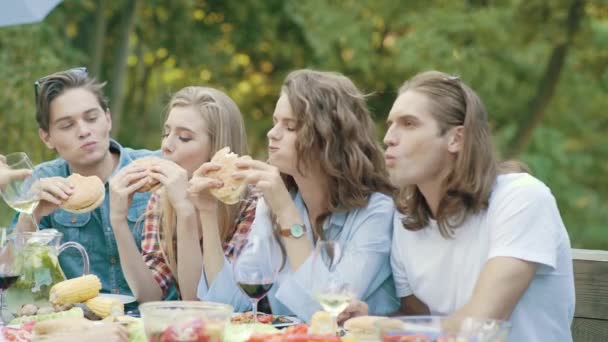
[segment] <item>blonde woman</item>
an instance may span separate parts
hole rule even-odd
[[[122,170],[111,180],[111,220],[119,251],[121,264],[130,287],[139,302],[180,297],[186,300],[195,299],[197,285],[201,276],[203,254],[201,248],[202,230],[197,208],[188,197],[187,189],[189,180],[200,165],[209,161],[215,152],[228,145],[237,154],[247,154],[246,136],[242,116],[236,104],[225,94],[213,88],[187,87],[175,93],[169,104],[163,131],[162,146],[163,159],[159,159],[150,169],[135,164]],[[247,233],[255,208],[255,200],[250,196],[245,200],[234,206],[218,204],[216,217],[223,247],[230,253],[231,246],[242,243],[242,233]],[[126,222],[126,216],[133,194],[147,182],[148,175],[163,184],[161,189],[152,195],[148,203],[141,246],[136,246]],[[211,186],[223,186],[217,180]]]

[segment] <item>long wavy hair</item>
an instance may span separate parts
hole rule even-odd
[[[436,71],[429,71],[418,74],[404,83],[399,90],[399,94],[409,91],[414,91],[428,97],[430,105],[429,111],[438,124],[441,136],[453,127],[464,126],[462,149],[457,155],[452,167],[442,185],[442,195],[435,218],[442,236],[448,238],[453,236],[453,230],[462,224],[469,216],[487,208],[490,195],[497,176],[501,173],[528,171],[526,166],[516,161],[499,162],[492,142],[487,110],[477,94],[458,77]],[[409,185],[400,190],[397,200],[398,210],[405,214],[402,222],[405,228],[411,230],[420,230],[427,226],[433,215],[424,197],[416,185]]]
[[[198,111],[205,122],[208,129],[207,133],[210,139],[210,156],[214,155],[218,150],[226,146],[239,155],[248,155],[247,139],[242,115],[236,103],[226,94],[213,88],[190,86],[177,91],[173,96],[166,111],[165,121],[173,107],[191,107]],[[161,248],[166,260],[176,280],[177,276],[176,226],[177,218],[174,210],[163,190],[160,192],[161,202],[159,241]],[[232,236],[239,209],[238,204],[230,205],[219,203],[218,208],[221,241],[226,241]],[[247,196],[246,192],[243,196]]]
[[[328,180],[329,207],[327,212],[321,215],[313,224],[315,233],[322,238],[322,225],[324,220],[334,212],[345,211],[366,206],[372,193],[379,192],[391,195],[394,190],[391,184],[385,167],[382,148],[378,142],[375,127],[366,104],[365,97],[350,79],[338,73],[307,70],[299,70],[289,73],[282,86],[282,93],[286,95],[295,117],[297,166],[300,173],[308,167],[318,164]],[[290,190],[297,190],[297,186],[291,176],[282,175]]]

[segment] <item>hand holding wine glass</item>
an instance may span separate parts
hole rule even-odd
[[[257,236],[259,235],[250,235],[248,241],[238,252],[237,256],[233,263],[233,272],[235,280],[244,294],[248,296],[251,302],[254,320],[257,322],[257,303],[267,294],[274,284],[282,263],[282,257],[280,253],[280,248],[276,239],[273,235]]]
[[[311,281],[313,294],[324,310],[329,313],[332,318],[334,328],[337,329],[337,317],[349,304],[354,297],[354,294],[351,285],[339,272],[338,265],[348,257],[340,244],[336,241],[326,240],[328,241],[319,240],[316,245],[313,256],[312,264]]]
[[[32,171],[28,169],[10,169],[6,163],[6,158],[4,155],[0,155],[0,189],[4,187],[7,184],[15,180],[25,179],[32,174]]]
[[[13,177],[4,185],[0,187],[2,196],[8,205],[19,212],[29,215],[32,219],[37,229],[38,227],[37,223],[32,214],[39,202],[38,191],[34,184],[38,181],[37,177],[31,175],[24,178],[18,177]],[[10,170],[33,170],[33,165],[26,153],[22,152],[17,152],[4,156],[6,167]]]

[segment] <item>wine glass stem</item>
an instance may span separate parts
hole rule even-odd
[[[6,325],[9,322],[5,322],[4,314],[5,308],[5,297],[4,290],[2,289],[0,289],[0,326]]]
[[[28,215],[31,219],[33,223],[36,228],[36,231],[39,231],[39,227],[34,214],[32,213]]]
[[[259,300],[253,300],[251,301],[252,305],[253,321],[253,323],[257,323],[258,321],[257,315],[258,303]]]
[[[335,333],[336,336],[339,336],[338,326],[338,322],[337,321],[338,315],[333,313],[330,313],[332,328]]]

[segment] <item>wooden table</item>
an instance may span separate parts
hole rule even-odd
[[[575,318],[572,327],[573,338],[575,342],[599,342],[608,341],[608,251],[573,249],[572,252],[574,267],[576,298]]]

